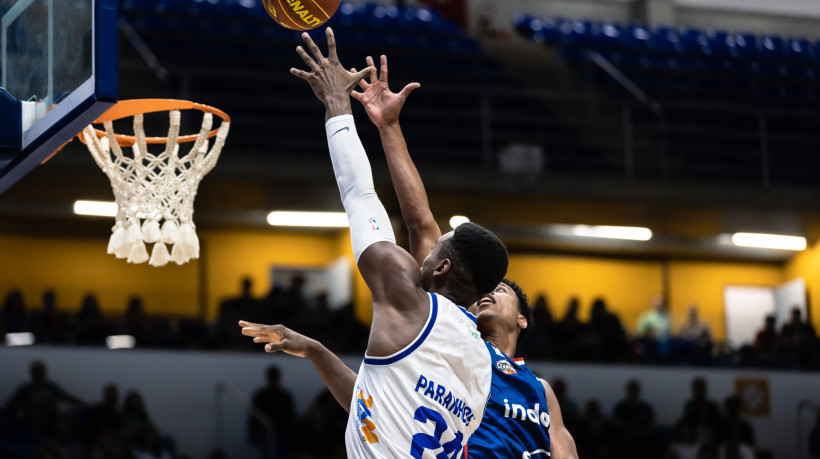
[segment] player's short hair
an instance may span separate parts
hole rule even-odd
[[[452,237],[448,239],[442,254],[442,258],[449,258],[452,263],[453,275],[451,280],[456,288],[467,294],[478,297],[494,290],[505,274],[508,266],[508,258],[507,249],[494,233],[479,225],[471,222],[460,224],[455,230]]]

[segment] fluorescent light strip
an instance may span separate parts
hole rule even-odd
[[[275,226],[306,227],[331,227],[340,228],[349,227],[348,219],[344,212],[308,212],[286,211],[273,211],[268,214],[267,219],[268,224]]]
[[[641,227],[607,226],[574,225],[571,232],[574,236],[617,239],[644,241],[648,241],[652,238],[653,234],[650,229]]]
[[[136,341],[134,337],[130,335],[113,335],[107,337],[105,341],[108,348],[112,350],[117,349],[127,349],[134,348],[136,344]]]
[[[32,333],[28,332],[18,332],[16,333],[7,333],[5,336],[5,342],[6,346],[22,346],[33,345],[35,342],[35,337]]]
[[[78,215],[94,216],[113,217],[117,215],[118,207],[115,202],[95,201],[79,200],[74,203],[74,213]]]
[[[801,251],[806,249],[807,244],[805,237],[754,233],[736,233],[732,235],[732,243],[737,246],[745,247],[786,250]]]
[[[452,229],[454,229],[460,225],[464,223],[470,222],[470,219],[468,217],[461,215],[455,215],[450,218],[449,223]]]

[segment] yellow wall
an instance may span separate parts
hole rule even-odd
[[[205,262],[207,285],[208,306],[207,317],[212,320],[217,314],[219,303],[224,299],[239,295],[241,280],[247,276],[253,280],[253,294],[258,297],[265,296],[271,287],[270,280],[270,269],[272,265],[313,268],[326,266],[343,255],[339,247],[338,238],[335,233],[297,233],[266,231],[210,231],[201,233],[204,258],[198,262]]]
[[[820,330],[820,242],[795,256],[786,266],[784,270],[784,281],[790,281],[801,277],[804,278],[809,296],[809,310],[813,324],[816,330]]]
[[[0,294],[3,298],[12,287],[21,289],[27,304],[40,308],[43,290],[53,288],[57,295],[58,306],[73,311],[78,309],[84,295],[88,293],[95,293],[104,312],[123,312],[129,297],[135,293],[143,298],[146,312],[153,314],[187,314],[192,306],[197,305],[197,272],[195,263],[178,266],[174,265],[161,270],[149,266],[129,264],[106,253],[107,238],[90,239],[76,238],[48,238],[0,235]]]
[[[136,294],[143,298],[147,312],[154,314],[196,316],[200,314],[201,295],[205,294],[207,319],[214,319],[220,301],[238,293],[241,279],[249,275],[254,281],[254,296],[264,296],[270,288],[270,266],[275,265],[314,267],[325,266],[343,256],[353,262],[348,232],[290,232],[271,230],[207,231],[201,233],[203,258],[185,265],[160,268],[129,264],[105,253],[107,238],[50,238],[0,234],[0,298],[13,288],[21,288],[28,304],[37,309],[44,288],[55,288],[59,305],[73,311],[78,308],[83,296],[90,291],[97,294],[103,311],[110,314],[121,314],[129,297]],[[637,261],[577,256],[511,255],[508,276],[519,283],[533,297],[546,292],[554,315],[561,319],[571,296],[581,299],[581,318],[588,318],[591,300],[599,296],[603,297],[629,330],[634,330],[638,315],[648,308],[650,297],[663,289],[664,263],[657,261]],[[675,331],[683,323],[688,303],[698,304],[701,317],[711,324],[715,337],[724,338],[723,288],[727,285],[774,286],[798,277],[805,277],[810,294],[820,295],[820,247],[816,246],[796,256],[784,267],[763,264],[672,261],[668,263],[670,310]],[[354,300],[358,318],[368,324],[372,317],[371,296],[358,271],[354,268]],[[812,307],[813,323],[820,330],[820,307]],[[203,268],[205,282],[203,288],[200,282]]]
[[[782,268],[776,266],[759,264],[674,261],[669,263],[669,279],[670,288],[668,293],[673,332],[677,331],[686,319],[688,304],[697,303],[700,318],[710,324],[714,338],[720,340],[725,339],[725,323],[723,290],[726,285],[775,287],[784,281]]]
[[[633,261],[579,257],[539,255],[511,255],[507,277],[517,282],[533,300],[539,293],[546,293],[551,310],[556,319],[563,318],[570,297],[577,296],[581,302],[581,319],[588,319],[591,302],[599,296],[606,299],[609,309],[617,314],[625,326],[633,327],[639,314],[646,309],[652,295],[662,290],[662,272],[660,264],[655,262]]]

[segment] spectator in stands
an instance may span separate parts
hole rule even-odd
[[[664,341],[669,338],[670,324],[665,300],[662,294],[657,294],[652,297],[651,304],[651,309],[641,314],[638,319],[636,331],[638,337],[642,338],[646,338],[658,341]]]
[[[56,295],[53,289],[46,289],[43,294],[41,310],[33,315],[32,328],[38,343],[45,344],[63,344],[67,343],[69,339],[68,316],[64,313],[60,312],[56,304]]]
[[[119,390],[116,384],[110,383],[103,388],[103,398],[102,402],[93,406],[89,414],[88,425],[88,436],[89,444],[97,443],[100,437],[104,435],[114,436],[119,432],[122,427],[122,421],[120,412],[118,407],[119,403]]]
[[[162,444],[160,436],[157,430],[153,425],[143,431],[142,435],[134,446],[131,451],[134,459],[171,459],[174,457],[169,450]]]
[[[347,421],[347,413],[340,406],[329,390],[325,389],[314,400],[300,421],[298,435],[301,452],[315,458],[340,459],[346,459],[344,438]]]
[[[808,442],[809,457],[813,459],[820,459],[820,410],[818,410],[815,424],[809,435]]]
[[[598,298],[593,301],[591,312],[591,317],[589,325],[594,336],[595,356],[595,361],[611,362],[615,362],[621,359],[624,355],[626,351],[628,343],[625,331],[618,317],[607,310],[605,301],[601,298]]]
[[[569,301],[566,314],[562,320],[557,324],[555,335],[555,343],[559,346],[556,350],[556,357],[560,360],[578,361],[591,359],[592,349],[592,341],[588,326],[580,320],[578,316],[580,303],[578,297],[572,297]]]
[[[135,390],[131,390],[126,394],[121,415],[122,426],[119,436],[127,449],[133,448],[140,440],[141,442],[147,430],[154,428],[153,422],[146,408],[141,394]]]
[[[241,335],[233,332],[239,320],[259,320],[262,306],[260,302],[252,296],[252,291],[253,283],[251,277],[244,277],[241,281],[240,286],[241,290],[239,296],[226,299],[220,303],[219,312],[216,324],[216,337],[219,344],[229,347],[247,347],[247,340],[243,340]]]
[[[8,293],[4,301],[2,309],[2,327],[1,331],[5,333],[14,333],[27,331],[28,321],[24,298],[21,291],[17,288]]]
[[[696,437],[691,424],[683,421],[678,421],[675,427],[675,439],[671,446],[671,450],[672,450],[676,459],[697,459],[701,447],[701,443],[697,441]]]
[[[15,419],[21,422],[37,437],[52,434],[60,411],[60,403],[66,403],[77,405],[84,405],[83,401],[67,392],[58,385],[47,378],[47,366],[41,361],[33,361],[30,366],[30,381],[18,387],[6,405],[9,412]]]
[[[692,427],[698,441],[704,444],[708,443],[714,445],[717,439],[718,430],[721,423],[721,417],[719,408],[716,402],[708,399],[707,390],[707,383],[705,379],[701,377],[697,377],[693,379],[691,386],[692,392],[692,397],[684,403],[684,407],[683,422],[688,422]]]
[[[699,320],[697,306],[694,304],[690,304],[687,311],[687,321],[681,328],[679,331],[679,337],[684,340],[699,343],[706,344],[711,342],[711,333],[709,325]]]
[[[694,304],[690,304],[687,313],[687,321],[681,328],[678,334],[680,355],[684,363],[707,364],[711,358],[712,346],[711,332],[709,326],[705,323],[699,320],[697,306]]]
[[[123,332],[134,337],[137,346],[143,347],[147,347],[151,345],[150,340],[149,319],[144,312],[143,302],[141,298],[137,296],[132,296],[128,301],[125,315],[123,321]]]
[[[533,317],[533,324],[529,325],[528,329],[533,328],[530,332],[524,335],[518,335],[521,340],[519,354],[528,359],[542,360],[551,359],[554,355],[554,344],[555,324],[550,310],[548,305],[547,298],[544,294],[540,294],[536,299],[533,305],[532,313]]]
[[[256,391],[252,398],[252,405],[273,424],[276,448],[275,456],[284,459],[293,457],[294,453],[293,448],[294,428],[297,418],[293,396],[281,386],[281,376],[279,368],[275,366],[269,366],[266,372],[267,385]],[[270,454],[268,447],[272,443],[266,428],[253,417],[248,418],[248,431],[250,442],[261,449],[263,454]]]
[[[761,364],[765,366],[772,366],[776,363],[777,357],[777,349],[778,337],[775,326],[776,322],[774,315],[767,315],[765,319],[764,328],[758,331],[755,338],[754,345],[754,351]]]
[[[551,384],[556,400],[558,403],[561,410],[564,423],[568,430],[575,431],[575,426],[579,423],[580,415],[578,405],[574,400],[569,397],[568,393],[568,389],[565,379],[558,377]]]
[[[791,311],[791,320],[782,327],[780,335],[779,352],[784,359],[793,367],[809,367],[812,362],[815,349],[816,334],[814,328],[808,320],[804,322],[801,317],[801,310],[797,307],[793,307]]]
[[[588,401],[585,406],[584,413],[579,422],[578,427],[574,434],[577,441],[578,454],[585,459],[607,459],[611,457],[614,448],[613,443],[613,435],[611,423],[605,416],[598,401],[593,399]]]
[[[76,331],[76,344],[81,345],[103,345],[107,335],[106,322],[100,310],[97,298],[92,294],[87,294],[84,298],[79,312],[77,316]]]
[[[753,447],[742,440],[741,426],[738,424],[733,424],[729,428],[727,437],[719,449],[721,458],[732,459],[755,459],[755,451]]]
[[[617,403],[613,411],[613,428],[619,439],[618,449],[622,451],[626,457],[635,458],[644,458],[648,459],[656,457],[651,446],[652,437],[654,426],[654,412],[651,406],[641,399],[641,387],[639,382],[633,379],[626,383],[626,398]]]
[[[741,406],[740,397],[733,395],[726,398],[723,405],[724,411],[724,416],[723,421],[720,425],[720,430],[718,434],[718,438],[720,442],[727,443],[734,430],[738,430],[740,443],[755,447],[755,435],[752,425],[741,417]]]
[[[61,415],[56,419],[56,424],[54,438],[50,443],[59,454],[59,459],[84,459],[84,447],[75,429],[75,420],[71,417],[67,415]]]

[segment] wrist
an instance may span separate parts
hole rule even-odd
[[[336,116],[348,114],[352,114],[352,110],[349,98],[348,96],[340,97],[335,96],[327,99],[324,103],[326,110],[326,121]]]
[[[379,130],[380,134],[385,134],[400,133],[401,131],[400,125],[398,119],[383,123],[377,126],[378,130]]]
[[[309,339],[307,347],[306,345],[305,357],[312,359],[316,356],[321,354],[321,352],[325,350],[324,346],[319,342],[313,339]]]

